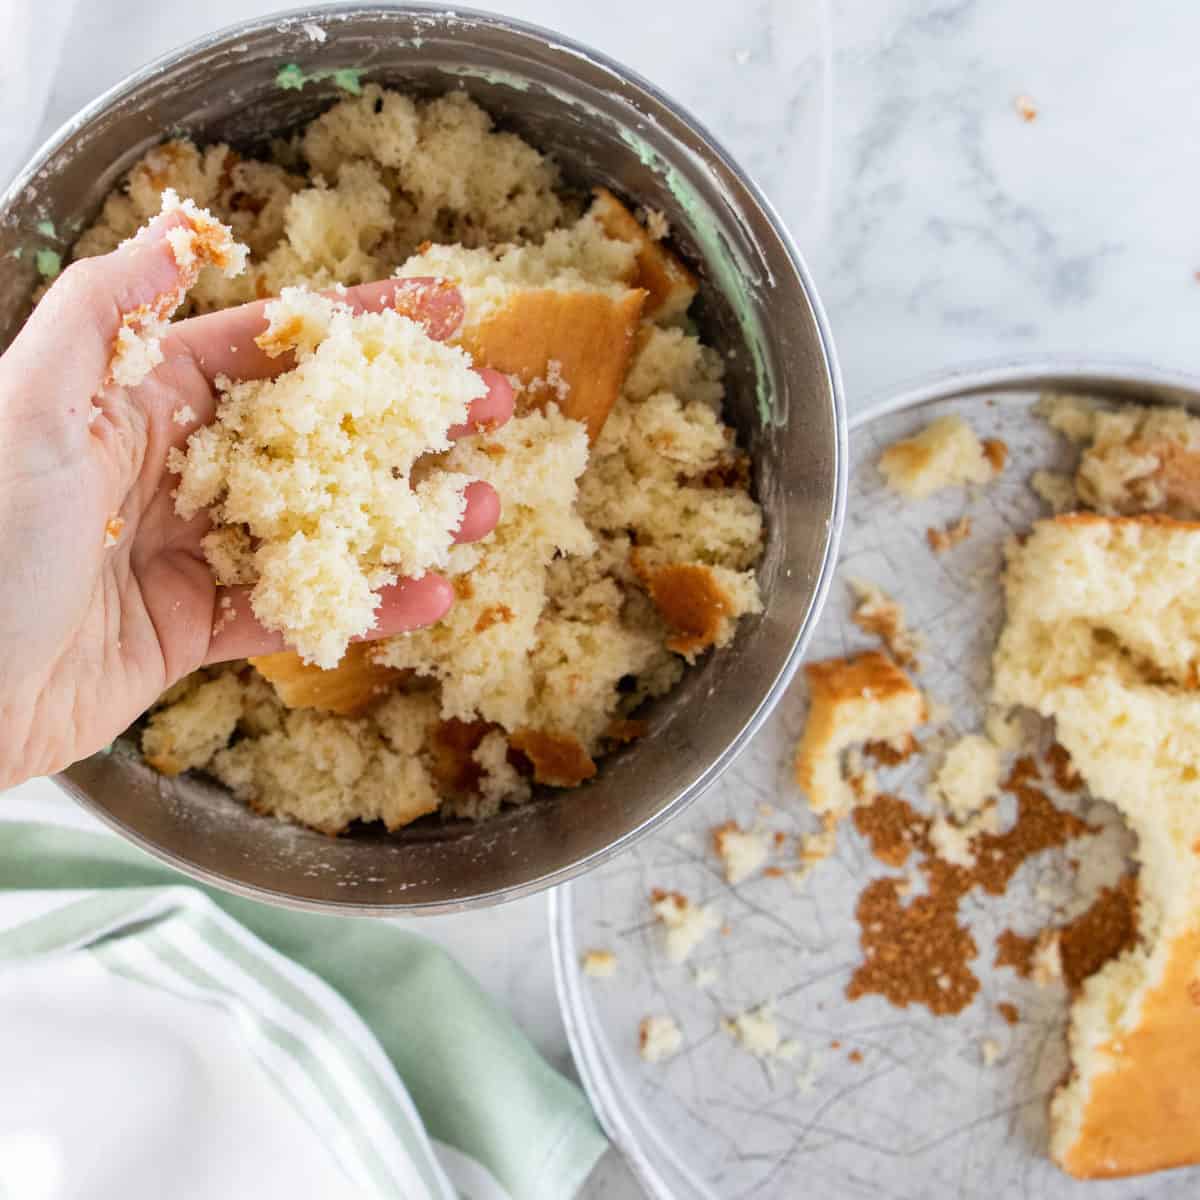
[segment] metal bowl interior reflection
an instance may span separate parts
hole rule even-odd
[[[665,212],[680,247],[703,279],[694,313],[705,338],[728,354],[728,411],[753,459],[755,490],[767,514],[768,538],[760,575],[766,611],[744,622],[733,645],[688,673],[678,690],[649,708],[650,733],[643,741],[605,759],[597,779],[574,792],[541,794],[531,803],[479,824],[426,821],[391,836],[369,829],[334,839],[254,815],[220,788],[201,779],[164,780],[140,763],[126,741],[65,771],[59,781],[87,807],[144,848],[197,878],[262,899],[331,910],[384,913],[443,911],[507,899],[567,879],[622,848],[703,792],[751,736],[793,674],[828,583],[845,488],[844,414],[831,342],[808,276],[779,222],[755,188],[699,126],[649,85],[609,61],[543,31],[479,13],[345,5],[272,18],[224,31],[158,61],[96,101],[55,136],[0,200],[0,346],[8,343],[26,314],[36,280],[30,254],[9,258],[47,218],[71,235],[93,217],[107,191],[145,150],[171,132],[206,141],[225,140],[249,152],[307,122],[340,95],[330,80],[287,91],[275,82],[281,66],[295,62],[308,74],[353,66],[367,79],[428,95],[462,87],[507,127],[558,158],[569,180],[588,186],[600,184]]]

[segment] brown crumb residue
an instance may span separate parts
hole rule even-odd
[[[847,1056],[849,1062],[856,1064],[860,1064],[863,1060],[863,1056],[860,1050],[854,1049]]]
[[[1047,759],[1050,766],[1055,783],[1062,790],[1068,792],[1077,792],[1083,785],[1082,778],[1074,767],[1068,751],[1060,744],[1056,742],[1052,745],[1047,753]]]
[[[465,575],[461,575],[454,578],[453,583],[453,589],[458,600],[468,600],[474,597],[474,586],[469,576]]]
[[[1033,957],[1038,941],[1037,937],[1027,937],[1017,934],[1013,929],[1006,929],[997,937],[994,963],[995,967],[1011,967],[1021,978],[1029,978],[1031,974]]]
[[[892,867],[899,867],[905,864],[916,846],[924,844],[929,822],[906,801],[893,795],[881,793],[868,804],[857,806],[851,815],[856,829],[869,842],[872,854],[880,861]]]
[[[930,872],[929,891],[903,905],[893,877],[872,881],[861,894],[856,908],[864,960],[856,969],[845,990],[850,1001],[877,993],[899,1008],[919,1003],[938,1016],[959,1013],[972,1002],[981,985],[968,964],[978,955],[975,939],[958,921],[959,902],[964,890],[958,868]]]
[[[768,866],[763,869],[763,876],[770,878],[782,878],[785,874],[783,869],[777,866]]]
[[[987,460],[996,474],[1002,472],[1006,464],[1008,455],[1008,447],[1004,441],[997,439],[987,439],[982,442],[984,456]]]
[[[511,747],[527,758],[531,764],[535,781],[542,784],[564,788],[575,787],[596,774],[596,765],[579,740],[568,734],[557,734],[527,728],[515,731],[510,738]]]
[[[480,614],[474,626],[474,633],[482,633],[499,624],[508,624],[513,618],[514,614],[510,607],[505,604],[496,604],[485,608]]]
[[[910,732],[896,738],[885,740],[871,740],[866,742],[862,749],[864,756],[883,767],[895,766],[907,760],[920,749],[919,743]]]
[[[935,553],[942,553],[952,548],[969,537],[972,530],[972,522],[969,516],[964,515],[954,522],[949,524],[942,529],[930,527],[926,531],[926,538],[931,550]]]
[[[997,1010],[1006,1023],[1012,1026],[1018,1024],[1020,1013],[1016,1005],[1010,1002],[999,1002],[996,1006]]]
[[[1027,858],[1043,851],[1063,846],[1076,837],[1095,832],[1096,828],[1075,815],[1058,809],[1043,791],[1021,780],[1023,770],[1020,759],[1005,786],[1018,797],[1018,815],[1012,827],[1002,834],[985,833],[972,840],[972,847],[976,856],[976,864],[971,873],[974,882],[991,895],[1002,895],[1016,871]]]
[[[1126,875],[1117,885],[1103,889],[1089,908],[1072,921],[1060,927],[1050,927],[1029,938],[1010,929],[1003,932],[997,940],[996,967],[1009,966],[1025,979],[1031,975],[1035,952],[1046,937],[1057,934],[1064,981],[1072,992],[1078,991],[1084,981],[1136,942],[1137,924],[1137,881],[1134,875]]]
[[[1035,121],[1038,115],[1038,109],[1033,99],[1027,95],[1021,94],[1016,97],[1014,101],[1015,110],[1022,120],[1028,123]]]
[[[670,564],[641,574],[651,597],[660,614],[676,632],[666,640],[666,648],[683,655],[691,655],[716,644],[733,610],[733,603],[709,567],[698,564]]]
[[[872,853],[888,866],[903,866],[914,852],[922,857],[918,868],[927,881],[927,892],[903,904],[909,890],[907,879],[892,877],[872,881],[861,893],[856,910],[863,958],[845,990],[849,1000],[876,993],[900,1008],[919,1003],[938,1016],[957,1013],[971,1003],[981,986],[970,965],[979,951],[971,934],[959,921],[960,901],[976,888],[993,895],[1002,895],[1019,866],[1031,855],[1060,846],[1094,829],[1075,815],[1059,810],[1037,786],[1038,768],[1032,757],[1018,758],[1003,786],[1017,797],[1017,816],[1007,832],[982,834],[971,840],[977,863],[970,869],[943,861],[934,854],[929,838],[930,820],[898,797],[882,795],[855,810],[852,817],[859,834],[868,840]],[[1036,946],[1009,932],[998,939],[997,965],[1012,965],[1028,972]],[[1096,923],[1088,925],[1077,954],[1096,940]]]

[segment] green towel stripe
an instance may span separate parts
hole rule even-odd
[[[146,906],[146,894],[159,889],[129,889],[124,891],[93,894],[6,930],[0,931],[0,962],[11,961],[80,946],[119,926]]]

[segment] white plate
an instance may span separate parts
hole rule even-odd
[[[854,906],[867,880],[886,874],[849,822],[840,830],[837,852],[796,889],[787,879],[756,876],[731,889],[709,847],[710,830],[728,819],[784,830],[790,838],[778,866],[794,867],[794,834],[815,828],[790,777],[791,755],[805,715],[803,684],[796,684],[759,737],[715,788],[663,832],[551,897],[551,924],[560,997],[577,1064],[600,1118],[653,1195],[665,1197],[965,1198],[1078,1197],[1094,1200],[1194,1197],[1200,1189],[1200,1168],[1127,1181],[1076,1183],[1047,1160],[1047,1099],[1065,1072],[1065,991],[1041,988],[991,964],[996,935],[1007,926],[1029,934],[1055,919],[1045,890],[1062,892],[1067,870],[1061,850],[1034,856],[1020,868],[1003,899],[970,894],[959,910],[980,948],[972,967],[983,985],[973,1003],[957,1016],[936,1018],[919,1006],[900,1009],[875,996],[847,1002],[845,986],[861,955]],[[1070,469],[1073,450],[1030,412],[1037,387],[1051,380],[1126,393],[1156,387],[1177,400],[1188,381],[1074,368],[1063,371],[1004,370],[916,389],[859,421],[852,433],[849,509],[836,581],[808,657],[840,656],[875,644],[850,621],[850,575],[876,582],[900,601],[925,642],[918,682],[951,711],[945,731],[958,735],[981,727],[991,652],[1003,613],[998,578],[1004,540],[1045,512],[1027,482],[1034,468]],[[1009,445],[1009,465],[999,480],[980,490],[953,489],[921,503],[903,502],[885,489],[874,465],[882,448],[947,412],[962,413],[982,437],[999,437]],[[653,888],[676,889],[718,910],[731,932],[710,935],[683,966],[668,963],[647,899]],[[744,1052],[720,1027],[720,1019],[773,999],[779,1032],[803,1048],[793,1061],[763,1063]],[[669,1061],[648,1065],[637,1057],[637,1024],[651,1013],[670,1013],[684,1032],[683,1049]],[[885,786],[919,802],[931,756],[919,756],[884,777]],[[970,539],[940,556],[928,550],[925,532],[965,514],[973,519]],[[611,948],[619,960],[614,979],[583,976],[579,956],[588,948]],[[1019,1007],[1020,1022],[1010,1028],[995,1006],[1006,999]],[[985,1068],[981,1048],[989,1038],[999,1047],[999,1061]],[[697,987],[692,971],[714,968],[715,982]],[[760,803],[776,810],[760,818]]]

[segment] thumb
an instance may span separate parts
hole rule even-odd
[[[165,233],[184,221],[180,213],[169,213],[155,219],[145,230],[107,255],[81,259],[71,264],[47,291],[4,356],[5,365],[16,370],[23,383],[20,393],[37,397],[43,418],[47,414],[44,406],[68,403],[86,419],[89,398],[94,397],[106,381],[117,335],[125,315],[179,288],[181,271]]]

